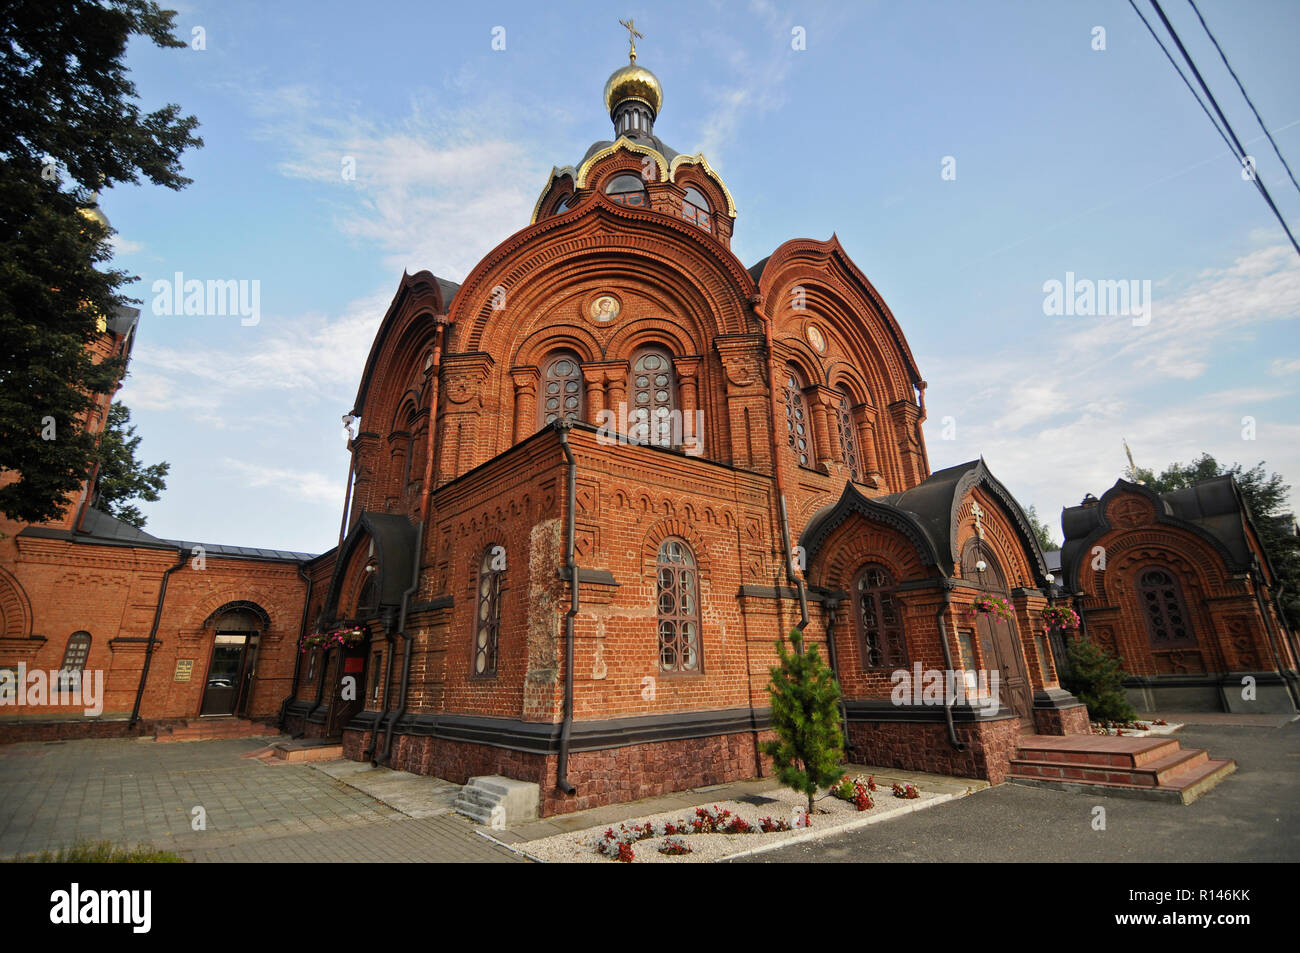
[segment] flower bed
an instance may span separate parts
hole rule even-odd
[[[1183,726],[1179,724],[1171,724],[1164,719],[1159,719],[1152,721],[1117,722],[1111,721],[1094,722],[1090,724],[1091,734],[1098,735],[1133,737],[1162,736],[1171,735]]]
[[[734,801],[721,801],[685,811],[681,809],[635,818],[613,827],[606,825],[511,845],[534,859],[546,862],[700,863],[779,846],[791,841],[834,833],[937,804],[959,795],[918,792],[916,799],[875,801],[872,808],[860,811],[854,802],[824,796],[811,818],[805,812],[806,796],[789,788],[777,787],[762,793],[775,802],[758,805]]]

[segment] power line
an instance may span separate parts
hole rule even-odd
[[[1250,98],[1238,76],[1229,63],[1223,50],[1206,23],[1194,0],[1188,0],[1206,33],[1218,52],[1225,66],[1235,82],[1265,134],[1295,187],[1300,191],[1300,186],[1280,150]]]
[[[1249,167],[1247,154],[1223,112],[1157,0],[1149,1],[1175,43],[1204,94],[1222,123],[1234,149],[1234,153],[1244,167]],[[1300,247],[1260,177],[1251,168],[1250,177],[1276,217],[1298,255],[1300,255]]]
[[[1172,56],[1159,36],[1136,5],[1134,0],[1128,0],[1132,8],[1141,20],[1168,60],[1191,93],[1227,146],[1230,152],[1236,154],[1232,144],[1228,139],[1215,118]]]

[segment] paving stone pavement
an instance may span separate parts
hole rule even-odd
[[[480,837],[468,820],[452,813],[414,819],[307,764],[268,764],[238,755],[264,746],[258,739],[231,739],[163,745],[137,739],[115,739],[0,745],[0,857],[28,854],[85,840],[108,840],[121,844],[148,843],[194,860],[235,861],[517,861],[522,858]],[[191,829],[196,806],[206,813],[206,830]]]

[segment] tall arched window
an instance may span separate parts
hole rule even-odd
[[[849,470],[851,479],[856,482],[861,480],[863,472],[858,447],[857,435],[850,403],[846,395],[840,391],[837,407],[836,417],[840,441],[842,460]]]
[[[670,538],[660,546],[657,561],[657,608],[660,666],[661,672],[698,673],[703,669],[701,664],[697,575],[695,559],[688,545],[680,539]]]
[[[811,428],[802,390],[806,385],[799,371],[792,366],[787,366],[785,386],[785,406],[788,443],[800,465],[810,466],[813,455]]]
[[[68,640],[60,670],[67,672],[80,672],[84,670],[86,664],[91,643],[91,637],[89,633],[84,631],[79,631],[72,634]]]
[[[543,392],[539,407],[540,426],[545,426],[559,418],[581,419],[583,391],[580,363],[574,354],[562,353],[553,357],[544,367],[542,387]]]
[[[638,175],[622,174],[613,178],[606,188],[606,192],[614,203],[630,207],[645,208],[649,207],[648,197],[643,180]]]
[[[407,432],[405,470],[403,481],[403,488],[407,489],[417,480],[423,480],[423,439],[417,437],[416,431],[417,425],[417,409],[412,405],[406,417],[405,426]]]
[[[682,215],[684,219],[695,224],[707,232],[711,232],[711,223],[710,208],[707,198],[695,188],[688,187],[683,198]]]
[[[890,668],[907,667],[907,655],[900,608],[894,598],[895,584],[891,574],[880,565],[867,565],[859,573],[854,584],[854,597],[855,615],[863,648],[863,664],[865,668]]]
[[[1170,572],[1157,568],[1150,568],[1139,574],[1137,587],[1139,606],[1146,623],[1150,644],[1156,649],[1192,646],[1197,645],[1197,639],[1192,629],[1179,583]]]
[[[487,547],[480,561],[477,590],[477,611],[474,629],[475,633],[472,675],[479,677],[492,677],[496,675],[498,656],[498,643],[500,623],[500,599],[502,578],[504,571],[504,548],[498,545]]]
[[[671,356],[664,349],[654,348],[635,354],[631,367],[628,392],[631,403],[629,437],[632,442],[667,447],[675,446],[680,440],[680,433],[673,433],[676,382]]]

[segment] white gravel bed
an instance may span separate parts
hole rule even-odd
[[[889,784],[880,784],[880,789],[872,794],[875,806],[860,813],[852,803],[829,796],[815,802],[815,808],[826,813],[814,813],[809,827],[769,833],[730,834],[720,833],[681,835],[681,840],[693,850],[689,854],[673,856],[659,853],[664,837],[650,838],[632,843],[636,863],[690,863],[711,862],[783,846],[791,842],[814,839],[905,814],[952,799],[955,795],[920,792],[917,799],[894,798]],[[610,825],[605,825],[508,846],[540,862],[619,863],[598,853],[595,848]],[[731,811],[757,828],[759,818],[766,817],[790,821],[793,812],[806,806],[806,796],[791,789],[780,787],[762,792],[763,796],[777,799],[777,803],[757,805],[734,801],[701,802],[696,807]],[[639,817],[623,822],[629,827],[646,823],[687,822],[695,816],[695,806]]]

